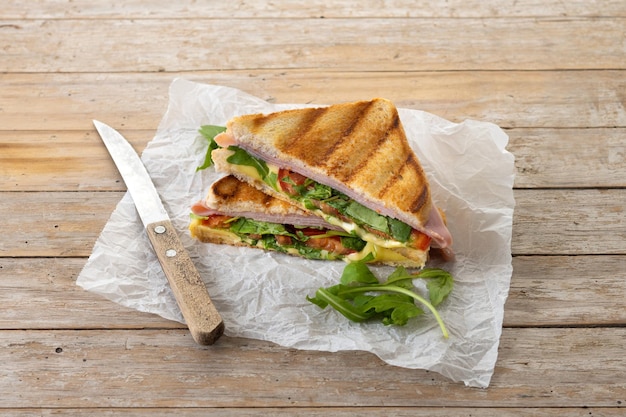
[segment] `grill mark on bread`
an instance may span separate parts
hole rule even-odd
[[[391,176],[381,191],[378,197],[385,198],[386,193],[391,193],[398,190],[393,187],[400,187],[399,182],[403,182],[403,188],[413,190],[419,189],[419,194],[409,193],[404,194],[404,198],[400,205],[409,212],[416,213],[421,212],[430,200],[430,194],[429,189],[424,182],[417,182],[406,184],[410,181],[409,177],[403,177],[402,172],[406,170],[408,174],[418,172],[422,175],[416,180],[423,178],[423,172],[418,161],[412,153],[409,153],[404,164],[401,164],[395,174]]]
[[[358,134],[359,130],[358,128],[362,123],[363,119],[374,103],[374,101],[367,101],[369,102],[364,102],[350,114],[350,123],[344,130],[339,138],[328,148],[326,150],[323,155],[322,160],[325,161],[324,165],[327,165],[331,157],[343,143],[349,140],[354,133]]]
[[[298,124],[290,131],[285,133],[284,138],[277,144],[280,148],[283,151],[299,157],[305,159],[309,156],[307,153],[308,148],[299,142],[307,141],[309,137],[309,133],[317,124],[319,120],[327,111],[327,107],[316,108],[306,109],[304,115]],[[276,114],[276,117],[280,117],[280,114]],[[272,115],[267,116],[271,117]]]
[[[240,191],[237,183],[235,179],[231,177],[226,177],[221,180],[215,183],[212,189],[213,194],[217,197],[225,201],[227,201],[235,196]]]
[[[346,105],[333,106],[333,111],[327,113],[328,107],[316,109],[314,113],[307,116],[301,123],[307,123],[306,128],[294,133],[290,140],[283,140],[280,145],[282,151],[289,155],[306,162],[311,165],[324,166],[345,140],[349,138],[354,131],[359,131],[358,126],[368,108],[373,104],[370,100]]]
[[[401,144],[397,152],[407,156],[401,163],[395,164],[387,177],[389,179],[378,189],[378,197],[381,198],[393,187],[399,185],[397,184],[404,180],[401,174],[407,165],[411,165],[415,168],[419,169],[419,165],[414,164],[415,161],[413,157],[412,151],[407,144]],[[399,128],[399,117],[396,117],[396,120],[393,125],[393,128],[388,131],[389,136],[393,132],[397,132]]]
[[[333,167],[330,171],[339,177],[343,182],[348,183],[355,181],[362,175],[362,171],[367,168],[370,162],[379,151],[379,149],[384,142],[390,139],[391,134],[396,131],[399,126],[399,117],[396,112],[388,127],[372,141],[362,144],[367,146],[367,152],[363,152],[358,149],[352,150],[355,152],[345,152],[336,159]],[[366,139],[370,131],[364,131],[361,136]],[[349,160],[356,161],[355,156],[359,157],[355,164],[349,164]],[[359,146],[358,140],[354,142]]]
[[[261,202],[262,205],[265,206],[269,206],[273,199],[270,195],[263,193],[263,198]]]
[[[301,215],[305,214],[297,207],[280,199],[276,198],[269,194],[263,192],[252,185],[239,179],[235,176],[231,174],[218,180],[211,185],[210,192],[210,198],[215,204],[228,211],[254,211],[258,210],[270,214],[297,214]]]

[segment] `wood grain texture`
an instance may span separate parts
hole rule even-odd
[[[121,191],[126,190],[124,182],[96,131],[0,131],[0,191],[25,191]],[[119,131],[126,137],[137,152],[141,153],[150,139],[154,136],[154,131],[129,131],[124,129]]]
[[[626,6],[619,0],[606,0],[590,2],[583,0],[546,3],[540,0],[522,0],[511,3],[504,2],[494,5],[478,0],[434,0],[417,5],[400,0],[337,0],[330,4],[324,0],[293,0],[287,3],[276,3],[259,0],[252,0],[229,2],[212,2],[208,8],[205,3],[192,0],[182,0],[175,2],[164,0],[151,0],[151,8],[146,8],[144,0],[129,0],[122,3],[104,3],[85,0],[40,0],[35,2],[37,7],[27,6],[19,0],[6,0],[3,5],[3,16],[8,19],[113,18],[153,19],[158,18],[221,18],[225,16],[242,19],[267,17],[276,18],[330,18],[343,17],[358,18],[369,17],[386,18],[401,17],[448,18],[489,17],[583,17],[597,18],[604,17],[626,17]]]
[[[192,81],[235,87],[271,102],[290,103],[333,103],[382,96],[395,102],[397,106],[427,111],[454,122],[472,119],[495,123],[503,128],[533,127],[538,128],[603,128],[626,127],[626,71],[556,71],[464,72],[324,72],[295,70],[291,71],[254,71],[179,73],[147,73],[138,77],[128,73],[100,74],[0,74],[3,92],[0,96],[0,125],[3,130],[77,130],[92,131],[91,119],[99,119],[120,130],[129,129],[155,130],[167,107],[169,85],[175,77],[182,76]]]
[[[614,189],[552,190],[519,190],[515,193],[516,207],[513,222],[513,235],[512,252],[517,255],[528,254],[574,255],[579,254],[626,254],[626,224],[624,218],[626,207],[626,188]]]
[[[623,307],[623,295],[626,291],[626,272],[623,256],[520,256],[514,258],[510,292],[505,307],[504,327],[617,326],[626,324],[626,311]],[[9,330],[42,329],[113,329],[170,328],[185,329],[184,325],[152,315],[125,308],[93,293],[84,290],[75,284],[76,278],[86,262],[86,258],[0,258],[0,273],[7,278],[0,281],[0,304],[4,306],[0,313],[0,329]]]
[[[597,62],[602,61],[602,69],[624,69],[626,53],[623,47],[625,18],[583,19],[496,18],[466,19],[463,23],[464,36],[458,36],[456,19],[380,18],[293,19],[254,18],[246,19],[246,30],[231,30],[240,23],[229,18],[215,19],[101,19],[96,26],[90,19],[20,20],[18,24],[5,24],[1,28],[7,47],[0,51],[3,71],[26,73],[37,72],[86,72],[90,67],[100,72],[136,71],[141,72],[167,71],[172,72],[193,68],[197,70],[314,69],[353,71],[362,68],[379,71],[520,70],[597,69]],[[248,58],[255,55],[254,65]]]
[[[89,256],[96,240],[118,202],[122,199],[123,193],[94,193],[90,192],[70,193],[59,193],[55,192],[33,193],[10,192],[0,194],[0,213],[17,213],[3,220],[3,226],[7,233],[1,235],[0,257],[34,257],[60,257]]]
[[[623,408],[615,407],[595,407],[543,408],[513,407],[509,408],[451,407],[368,407],[344,406],[336,407],[311,408],[307,407],[255,408],[174,408],[97,408],[29,409],[11,410],[11,415],[17,417],[43,417],[65,415],[70,415],[78,417],[98,415],[109,417],[140,417],[151,416],[158,417],[176,415],[183,415],[191,417],[205,416],[209,414],[213,417],[236,416],[246,417],[251,416],[291,416],[296,415],[306,417],[325,417],[329,415],[340,417],[353,417],[358,409],[358,416],[405,417],[514,417],[525,414],[531,415],[535,417],[561,417],[565,413],[571,417],[623,417]]]
[[[626,2],[619,0],[549,2],[530,0],[509,1],[447,0],[413,3],[396,0],[324,0],[201,2],[196,0],[101,2],[85,0],[5,0],[0,11],[0,209],[3,214],[0,257],[0,414],[17,416],[90,415],[127,416],[195,415],[482,416],[622,416],[626,402],[624,347],[626,318],[625,172],[626,168]],[[497,365],[491,386],[485,390],[469,389],[436,373],[391,367],[366,352],[329,353],[291,350],[258,340],[223,338],[209,348],[196,346],[184,325],[125,308],[74,285],[99,233],[126,189],[91,125],[94,117],[118,128],[140,152],[153,136],[168,104],[168,87],[175,77],[239,88],[271,102],[328,104],[384,96],[402,107],[424,110],[455,122],[472,119],[499,124],[510,137],[508,148],[516,157],[513,271]]]
[[[515,182],[516,188],[589,188],[594,187],[613,188],[626,186],[626,129],[619,128],[561,129],[532,129],[515,129],[507,130],[510,140],[507,149],[514,154],[517,171]]]
[[[374,407],[486,407],[518,407],[531,405],[535,407],[617,407],[626,395],[626,360],[622,354],[626,330],[622,328],[594,329],[504,329],[496,372],[489,390],[479,390],[452,383],[436,373],[388,366],[371,354],[364,352],[311,352],[281,348],[267,342],[224,337],[210,348],[199,348],[186,330],[34,331],[0,331],[0,360],[4,363],[5,377],[0,380],[0,408],[17,408],[24,404],[34,407],[127,407],[259,407]],[[543,381],[536,382],[538,373]]]
[[[146,225],[146,232],[169,283],[170,287],[186,323],[193,338],[199,345],[212,345],[224,334],[224,323],[209,295],[207,288],[193,262],[182,243],[175,229],[170,220],[162,220]]]
[[[515,181],[515,188],[588,188],[596,186],[606,188],[624,187],[626,183],[626,128],[568,129],[517,128],[505,130],[510,139],[507,149],[514,154],[517,171]],[[0,191],[124,191],[125,186],[103,144],[93,131],[0,131]],[[138,130],[122,129],[121,131],[138,152],[142,152],[148,142],[155,134],[155,130]]]
[[[76,279],[87,261],[87,258],[69,258],[47,257],[21,258],[2,257],[0,261],[0,273],[4,277],[0,282],[0,303],[4,306],[0,313],[0,329],[101,329],[186,328],[183,324],[167,320],[155,315],[141,312],[121,306],[76,285]]]

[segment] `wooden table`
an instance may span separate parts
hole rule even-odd
[[[626,414],[626,222],[626,4],[623,0],[551,2],[523,0],[517,2],[437,0],[422,4],[396,1],[293,1],[288,4],[250,0],[245,2],[145,1],[105,2],[58,0],[31,2],[4,0],[0,13],[0,284],[0,414],[5,415],[162,415],[253,415],[510,416],[524,414],[542,416],[619,416]],[[194,81],[233,86],[276,103],[328,103],[383,96],[400,106],[424,110],[458,123],[468,118],[497,123],[511,136],[508,149],[516,155],[515,209],[512,248],[514,268],[497,365],[489,389],[467,388],[432,372],[391,367],[365,352],[328,353],[292,350],[261,341],[223,337],[214,347],[198,348],[182,325],[122,307],[74,285],[75,281],[107,219],[126,188],[91,124],[95,117],[120,129],[140,152],[153,135],[167,105],[168,84],[179,75]]]

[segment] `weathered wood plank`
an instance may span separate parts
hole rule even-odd
[[[626,359],[623,354],[623,343],[626,333],[624,328],[599,328],[591,329],[504,329],[500,348],[500,355],[489,390],[468,389],[435,373],[388,366],[367,352],[349,352],[332,353],[290,350],[256,340],[224,338],[209,348],[199,348],[185,330],[71,331],[0,331],[0,360],[3,364],[4,376],[0,381],[0,407],[85,407],[353,407],[399,407],[617,407],[626,395]]]
[[[0,272],[3,278],[0,282],[0,303],[3,307],[0,311],[0,329],[92,329],[101,328],[106,329],[119,328],[186,328],[182,324],[164,319],[156,315],[144,313],[118,305],[96,294],[86,291],[74,283],[86,262],[86,258],[32,258],[26,259],[0,258]]]
[[[167,107],[169,86],[172,80],[180,75],[193,81],[231,86],[270,101],[284,103],[332,103],[381,96],[391,99],[397,106],[428,111],[455,122],[471,119],[492,122],[504,128],[534,127],[547,128],[565,128],[626,127],[625,89],[622,80],[626,78],[626,71],[452,72],[406,72],[388,73],[366,72],[319,72],[293,70],[289,71],[226,71],[176,74],[162,73],[128,74],[0,74],[0,82],[3,86],[0,102],[0,125],[3,130],[39,130],[52,131],[75,130],[92,131],[91,120],[95,118],[119,128],[155,130]]]
[[[99,19],[96,25],[91,19],[27,20],[7,20],[0,22],[2,45],[0,49],[0,69],[5,72],[109,72],[132,71],[137,72],[172,71],[283,69],[318,69],[340,71],[427,71],[494,70],[625,69],[626,52],[622,46],[626,18],[610,18],[598,19],[560,18],[530,18],[462,19],[401,18],[387,19],[372,18],[350,19],[245,19],[245,30],[233,30],[243,22],[232,18],[209,19]]]
[[[622,256],[535,256],[514,258],[510,293],[505,306],[504,327],[557,326],[601,326],[626,324],[626,309],[621,308],[626,290],[626,259]],[[0,283],[0,329],[74,329],[185,328],[181,324],[125,308],[75,285],[75,280],[86,262],[86,258],[0,258],[0,271],[3,277]]]
[[[101,141],[93,131],[0,131],[0,191],[124,191],[125,186]],[[508,148],[516,157],[517,174],[515,180],[515,188],[555,188],[626,187],[626,128],[578,129],[507,129],[510,140]],[[123,133],[139,153],[154,135],[154,130],[137,130],[121,129]]]
[[[606,129],[516,129],[508,130],[510,141],[507,149],[515,155],[517,172],[515,182],[515,188],[536,188],[597,187],[601,188],[626,186],[626,129],[616,128]]]
[[[516,203],[513,226],[512,253],[517,255],[528,254],[563,255],[594,254],[626,254],[626,225],[624,218],[626,211],[626,189],[585,189],[583,190],[516,190],[515,195]]]
[[[364,407],[356,409],[353,405],[345,407],[329,407],[319,408],[297,407],[265,408],[110,408],[18,409],[11,409],[11,416],[18,417],[43,417],[65,415],[70,415],[76,417],[90,417],[94,415],[109,417],[121,416],[126,417],[167,417],[183,415],[187,417],[205,417],[209,414],[213,417],[234,416],[246,417],[253,416],[282,416],[325,417],[330,415],[340,417],[364,416],[401,417],[515,417],[522,415],[531,415],[535,417],[561,417],[565,415],[569,417],[623,417],[623,408],[566,407],[552,408],[502,408],[446,407],[435,408],[429,407]]]
[[[516,255],[574,255],[597,254],[626,254],[626,225],[623,221],[626,204],[626,189],[599,190],[595,189],[570,190],[515,190],[516,205],[513,222],[512,253]],[[0,237],[0,256],[13,256],[26,257],[47,256],[64,257],[87,256],[91,253],[92,246],[115,206],[122,196],[122,192],[80,192],[76,193],[38,192],[30,193],[2,192],[0,196],[0,212],[22,214],[5,218],[4,229]]]
[[[457,18],[482,17],[626,17],[626,6],[619,0],[607,0],[591,2],[582,0],[576,0],[565,2],[546,2],[539,0],[524,0],[513,2],[501,2],[494,6],[479,0],[435,0],[417,5],[400,0],[345,0],[333,1],[332,6],[326,0],[300,0],[283,3],[275,3],[262,0],[251,0],[236,2],[216,2],[207,7],[205,3],[189,0],[181,0],[174,2],[163,0],[152,0],[149,8],[145,7],[145,0],[128,0],[124,2],[104,3],[85,0],[55,0],[37,1],[37,7],[19,0],[5,0],[2,13],[6,19],[107,18],[131,18],[135,19],[174,18],[223,18],[227,16],[233,18],[324,18],[348,17],[356,18],[369,17],[446,17]]]
[[[5,234],[0,234],[0,256],[41,257],[62,257],[89,256],[96,240],[118,202],[123,196],[123,192],[108,193],[88,192],[66,193],[31,193],[0,193],[0,213],[15,213],[4,217],[3,226]]]
[[[0,131],[0,190],[5,191],[17,190],[22,191],[125,191],[126,187],[103,143],[97,132],[93,131]],[[129,140],[137,152],[141,153],[154,135],[154,131],[131,131],[120,129],[121,133]]]
[[[86,0],[3,1],[0,22],[0,191],[0,208],[5,215],[0,242],[0,414],[28,416],[41,415],[273,415],[490,416],[623,415],[626,401],[625,316],[625,203],[626,53],[625,44],[626,4],[623,0],[548,2],[533,0],[506,1],[438,0],[418,5],[397,0],[363,0],[267,2],[258,0],[232,2],[156,1],[95,2]],[[423,109],[457,122],[469,118],[494,122],[508,130],[518,170],[513,244],[514,270],[496,373],[489,390],[468,389],[433,373],[393,368],[364,352],[323,353],[294,351],[260,341],[226,338],[212,348],[198,348],[182,325],[125,309],[75,286],[74,280],[124,187],[93,133],[90,119],[99,118],[119,128],[141,151],[166,109],[168,83],[178,74],[195,80],[239,87],[271,101],[328,103],[384,95],[403,106]],[[97,170],[103,178],[86,178]]]
[[[626,324],[626,308],[624,308],[624,294],[626,294],[626,257],[622,255],[610,256],[521,256],[513,258],[513,273],[511,281],[509,296],[505,305],[504,326],[520,327],[541,326],[591,326],[622,325]]]

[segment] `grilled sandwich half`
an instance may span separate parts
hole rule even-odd
[[[378,98],[372,100],[264,114],[245,115],[233,118],[227,124],[227,130],[214,138],[218,146],[211,154],[217,170],[231,174],[269,194],[317,215],[329,223],[380,247],[392,249],[401,255],[423,265],[427,259],[430,246],[448,250],[453,242],[442,215],[432,202],[428,180],[416,156],[410,147],[396,108],[389,100]]]

